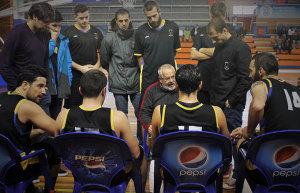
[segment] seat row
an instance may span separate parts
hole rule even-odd
[[[222,135],[210,132],[192,131],[180,131],[159,136],[156,140],[153,149],[153,157],[155,161],[154,180],[154,192],[158,193],[164,180],[164,192],[174,192],[178,191],[185,192],[222,192],[223,173],[230,165],[232,154],[232,147],[230,139]],[[136,193],[142,192],[141,175],[138,164],[132,157],[126,142],[122,139],[107,135],[84,132],[63,134],[54,138],[54,145],[65,165],[72,172],[75,181],[74,192],[124,192],[131,177],[134,181]],[[258,170],[265,180],[266,184],[255,183],[255,177],[248,174],[246,166],[239,175],[237,188],[241,188],[245,178],[247,179],[253,192],[300,192],[300,131],[285,130],[260,135],[251,141],[248,149],[239,149],[244,158],[245,163],[250,161]],[[54,189],[47,166],[47,162],[43,150],[21,157],[17,148],[4,136],[0,134],[0,189],[13,193],[22,193],[36,176],[14,185],[5,185],[5,174],[11,167],[35,156],[39,157],[41,167],[39,175],[44,175],[47,186],[53,193]],[[133,170],[121,182],[117,177],[129,167]],[[162,179],[161,169],[163,169],[164,177]]]

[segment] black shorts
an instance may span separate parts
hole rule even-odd
[[[48,134],[44,133],[46,134],[39,135],[32,138],[32,146],[33,150],[37,150],[44,149],[47,156],[48,163],[51,169],[52,166],[60,164],[61,161],[59,157],[54,148],[53,141],[53,137]]]
[[[127,179],[128,179],[129,176],[131,171],[127,173],[123,170],[119,172],[113,179],[111,185],[113,186],[117,185]],[[140,150],[140,154],[138,158],[135,160],[136,166],[136,167],[140,168],[141,166],[144,154],[144,149],[139,145]]]

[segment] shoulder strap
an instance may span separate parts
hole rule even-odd
[[[267,98],[268,100],[271,95],[273,86],[271,80],[269,79],[263,79],[262,81],[265,83],[268,89],[268,94]]]

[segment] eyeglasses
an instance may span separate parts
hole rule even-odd
[[[172,79],[173,81],[175,78],[174,74],[173,76],[162,78],[162,77],[160,78],[164,81],[168,81]]]

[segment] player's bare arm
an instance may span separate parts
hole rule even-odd
[[[152,136],[152,147],[153,147],[155,140],[159,135],[160,134],[161,118],[160,105],[158,105],[154,110],[152,117],[152,134],[151,132]]]
[[[255,128],[256,128],[259,122],[262,118],[263,117],[265,104],[267,99],[268,91],[267,87],[265,83],[261,81],[258,81],[254,83],[251,88],[252,100],[250,104],[249,111],[248,121],[247,132],[243,132],[243,137],[247,139],[248,138],[252,137],[255,132]]]
[[[136,159],[138,158],[140,154],[140,150],[138,146],[137,141],[134,137],[131,131],[128,120],[127,118],[123,112],[114,110],[113,112],[114,116],[113,115],[114,125],[115,131],[118,136],[122,139],[126,141],[129,147],[134,158]]]
[[[58,135],[57,134],[57,132],[55,129],[55,121],[44,112],[40,106],[33,102],[28,100],[24,100],[26,101],[22,102],[17,112],[19,120],[23,123],[31,122],[39,128],[45,131],[54,136]]]
[[[216,110],[216,114],[218,122],[219,127],[220,129],[220,133],[228,137],[230,137],[229,131],[228,131],[226,119],[224,114],[221,108],[216,106],[214,106],[215,110]]]
[[[57,117],[56,121],[55,122],[55,128],[57,132],[58,130],[58,133],[61,133],[62,129],[63,129],[66,118],[68,111],[68,109],[63,109],[59,114]]]

